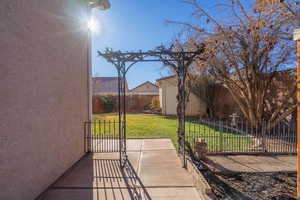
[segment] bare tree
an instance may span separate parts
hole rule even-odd
[[[294,21],[295,24],[300,25],[300,1],[298,0],[256,0],[256,4],[257,8],[262,10],[262,11],[271,13],[273,12],[277,12],[280,14],[281,18],[285,18],[289,20]]]
[[[191,80],[189,86],[190,91],[199,99],[200,103],[202,103],[206,104],[207,108],[207,113],[206,113],[209,118],[214,118],[215,109],[214,108],[215,106],[214,101],[215,103],[217,85],[216,81],[211,76],[206,74],[201,74],[203,75],[191,75]]]
[[[200,19],[204,19],[209,25],[209,30],[192,24],[186,23],[181,23],[192,29],[195,33],[193,40],[197,41],[205,42],[206,47],[204,53],[205,61],[199,59],[198,66],[201,70],[204,68],[217,80],[221,81],[231,94],[238,105],[245,118],[255,125],[259,121],[265,118],[266,104],[267,95],[275,79],[278,75],[279,69],[285,69],[293,63],[294,44],[291,40],[291,28],[294,26],[286,19],[278,18],[279,14],[275,12],[270,13],[266,13],[256,9],[250,11],[238,0],[229,0],[217,5],[222,7],[232,14],[232,20],[224,22],[216,19],[195,0],[186,0],[185,2],[194,6],[195,10],[193,14]],[[290,98],[295,96],[295,84],[286,94],[285,92],[282,101],[272,110],[272,114],[268,119],[269,125],[273,125],[284,119],[294,111],[297,103],[289,101]]]

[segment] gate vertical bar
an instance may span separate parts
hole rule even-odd
[[[183,79],[183,86],[184,92],[183,90],[184,96],[183,100],[184,102],[183,107],[182,111],[183,109],[183,128],[182,126],[183,131],[182,135],[183,139],[183,152],[184,160],[183,167],[185,168],[187,167],[186,154],[186,129],[185,131],[186,125],[185,127],[186,119],[186,115],[185,117],[186,109],[186,97],[187,93],[186,95],[185,80],[185,75],[182,76],[184,76]]]
[[[122,145],[121,141],[122,129],[121,112],[121,79],[120,81],[121,76],[120,72],[120,68],[118,68],[118,113],[119,117],[118,115],[119,121],[119,132],[118,130],[119,134],[119,160],[120,166],[122,166],[122,162],[121,145]]]
[[[126,102],[125,104],[126,100],[126,70],[124,65],[123,71],[124,69],[123,74],[123,139],[122,137],[123,143],[122,150],[123,155],[123,159],[125,159],[124,162],[126,162],[127,157],[126,140],[126,124],[127,126],[126,121]],[[125,66],[125,63],[124,64]]]

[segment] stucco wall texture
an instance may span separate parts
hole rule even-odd
[[[83,122],[88,118],[87,75],[87,33],[81,21],[86,15],[86,9],[80,0],[0,0],[0,7],[0,134],[0,200],[30,200],[35,198],[60,176],[67,169],[83,155]]]

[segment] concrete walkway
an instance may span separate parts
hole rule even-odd
[[[129,163],[125,169],[121,170],[119,166],[118,154],[96,154],[86,156],[58,181],[43,195],[41,199],[46,200],[123,200],[132,199],[175,200],[196,200],[201,199],[194,186],[190,175],[182,166],[181,162],[177,156],[175,148],[169,139],[143,139],[139,140],[127,140]]]
[[[295,155],[278,155],[270,156],[240,155],[233,155],[229,156],[208,156],[208,159],[205,161],[207,166],[213,171],[218,172],[226,173],[239,172],[280,172],[278,171],[285,172],[283,171],[292,172],[296,172],[297,162]]]

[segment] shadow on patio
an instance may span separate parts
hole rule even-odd
[[[119,159],[111,159],[111,157],[117,157],[117,154],[88,154],[57,181],[40,199],[46,200],[47,199],[55,199],[59,200],[62,199],[83,200],[81,199],[90,200],[113,200],[142,199],[149,200],[151,199],[147,191],[142,183],[130,161],[127,162],[126,166],[122,169],[119,164]]]
[[[127,139],[128,162],[126,166],[123,170],[119,167],[119,153],[99,153],[89,154],[84,157],[71,169],[52,186],[40,199],[45,200],[130,200],[134,199],[143,200],[164,200],[168,199],[177,200],[188,200],[201,199],[194,185],[192,176],[183,168],[175,148],[170,139]]]

